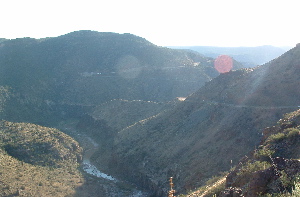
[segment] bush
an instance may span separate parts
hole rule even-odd
[[[299,129],[295,128],[287,128],[289,129],[285,129],[284,132],[287,134],[287,138],[293,138],[299,135],[299,131],[300,133]]]
[[[287,178],[284,174],[281,178],[280,176],[280,178],[283,183],[284,184],[288,184],[288,185],[292,184],[293,188],[293,189],[290,193],[288,192],[276,194],[268,194],[258,196],[260,197],[299,197],[300,195],[300,176],[298,176],[292,181],[288,179]]]
[[[251,177],[249,176],[254,172],[267,169],[267,168],[271,167],[271,164],[265,161],[256,161],[253,163],[249,162],[244,166],[241,168],[240,172],[236,173],[240,176],[247,176]]]
[[[260,149],[255,152],[254,155],[255,158],[260,160],[263,161],[270,161],[270,157],[272,157],[272,155],[276,152],[273,150],[271,150],[265,147],[264,147]]]
[[[268,137],[267,142],[272,143],[276,143],[282,140],[286,137],[284,133],[276,133],[278,134],[274,134]]]

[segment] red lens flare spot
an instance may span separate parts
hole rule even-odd
[[[220,73],[225,73],[230,71],[233,67],[233,61],[231,57],[227,55],[221,55],[217,57],[214,62],[214,66],[216,70]]]

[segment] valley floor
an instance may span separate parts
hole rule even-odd
[[[139,190],[133,185],[129,183],[117,179],[100,171],[90,160],[92,156],[98,149],[99,144],[91,138],[83,134],[78,133],[75,129],[71,129],[70,127],[65,127],[63,130],[76,139],[84,149],[83,160],[81,166],[83,173],[84,171],[85,183],[81,187],[77,189],[76,197],[94,197],[95,195],[101,197],[121,197],[119,196],[126,197],[147,197],[148,195],[147,193]]]

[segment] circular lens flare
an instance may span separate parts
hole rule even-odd
[[[214,66],[216,70],[220,73],[225,73],[230,71],[233,67],[233,61],[231,57],[227,55],[221,55],[217,57],[214,62]]]

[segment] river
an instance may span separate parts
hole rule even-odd
[[[97,169],[97,167],[92,164],[90,160],[91,156],[98,150],[99,144],[97,144],[94,140],[89,137],[86,137],[86,138],[90,143],[92,146],[85,150],[83,156],[83,160],[82,167],[85,172],[93,176],[95,176],[99,178],[103,178],[116,183],[120,181],[111,176],[104,173]],[[148,194],[139,190],[134,189],[130,195],[125,195],[128,197],[147,197],[148,195]]]
[[[91,156],[97,151],[99,145],[93,140],[89,137],[87,137],[87,138],[93,146],[94,147],[92,147],[84,152],[83,159],[83,165],[82,163],[83,169],[84,171],[89,174],[95,176],[99,178],[103,178],[112,181],[117,182],[117,180],[111,176],[104,173],[100,171],[95,167],[97,166],[92,165],[90,161]]]

